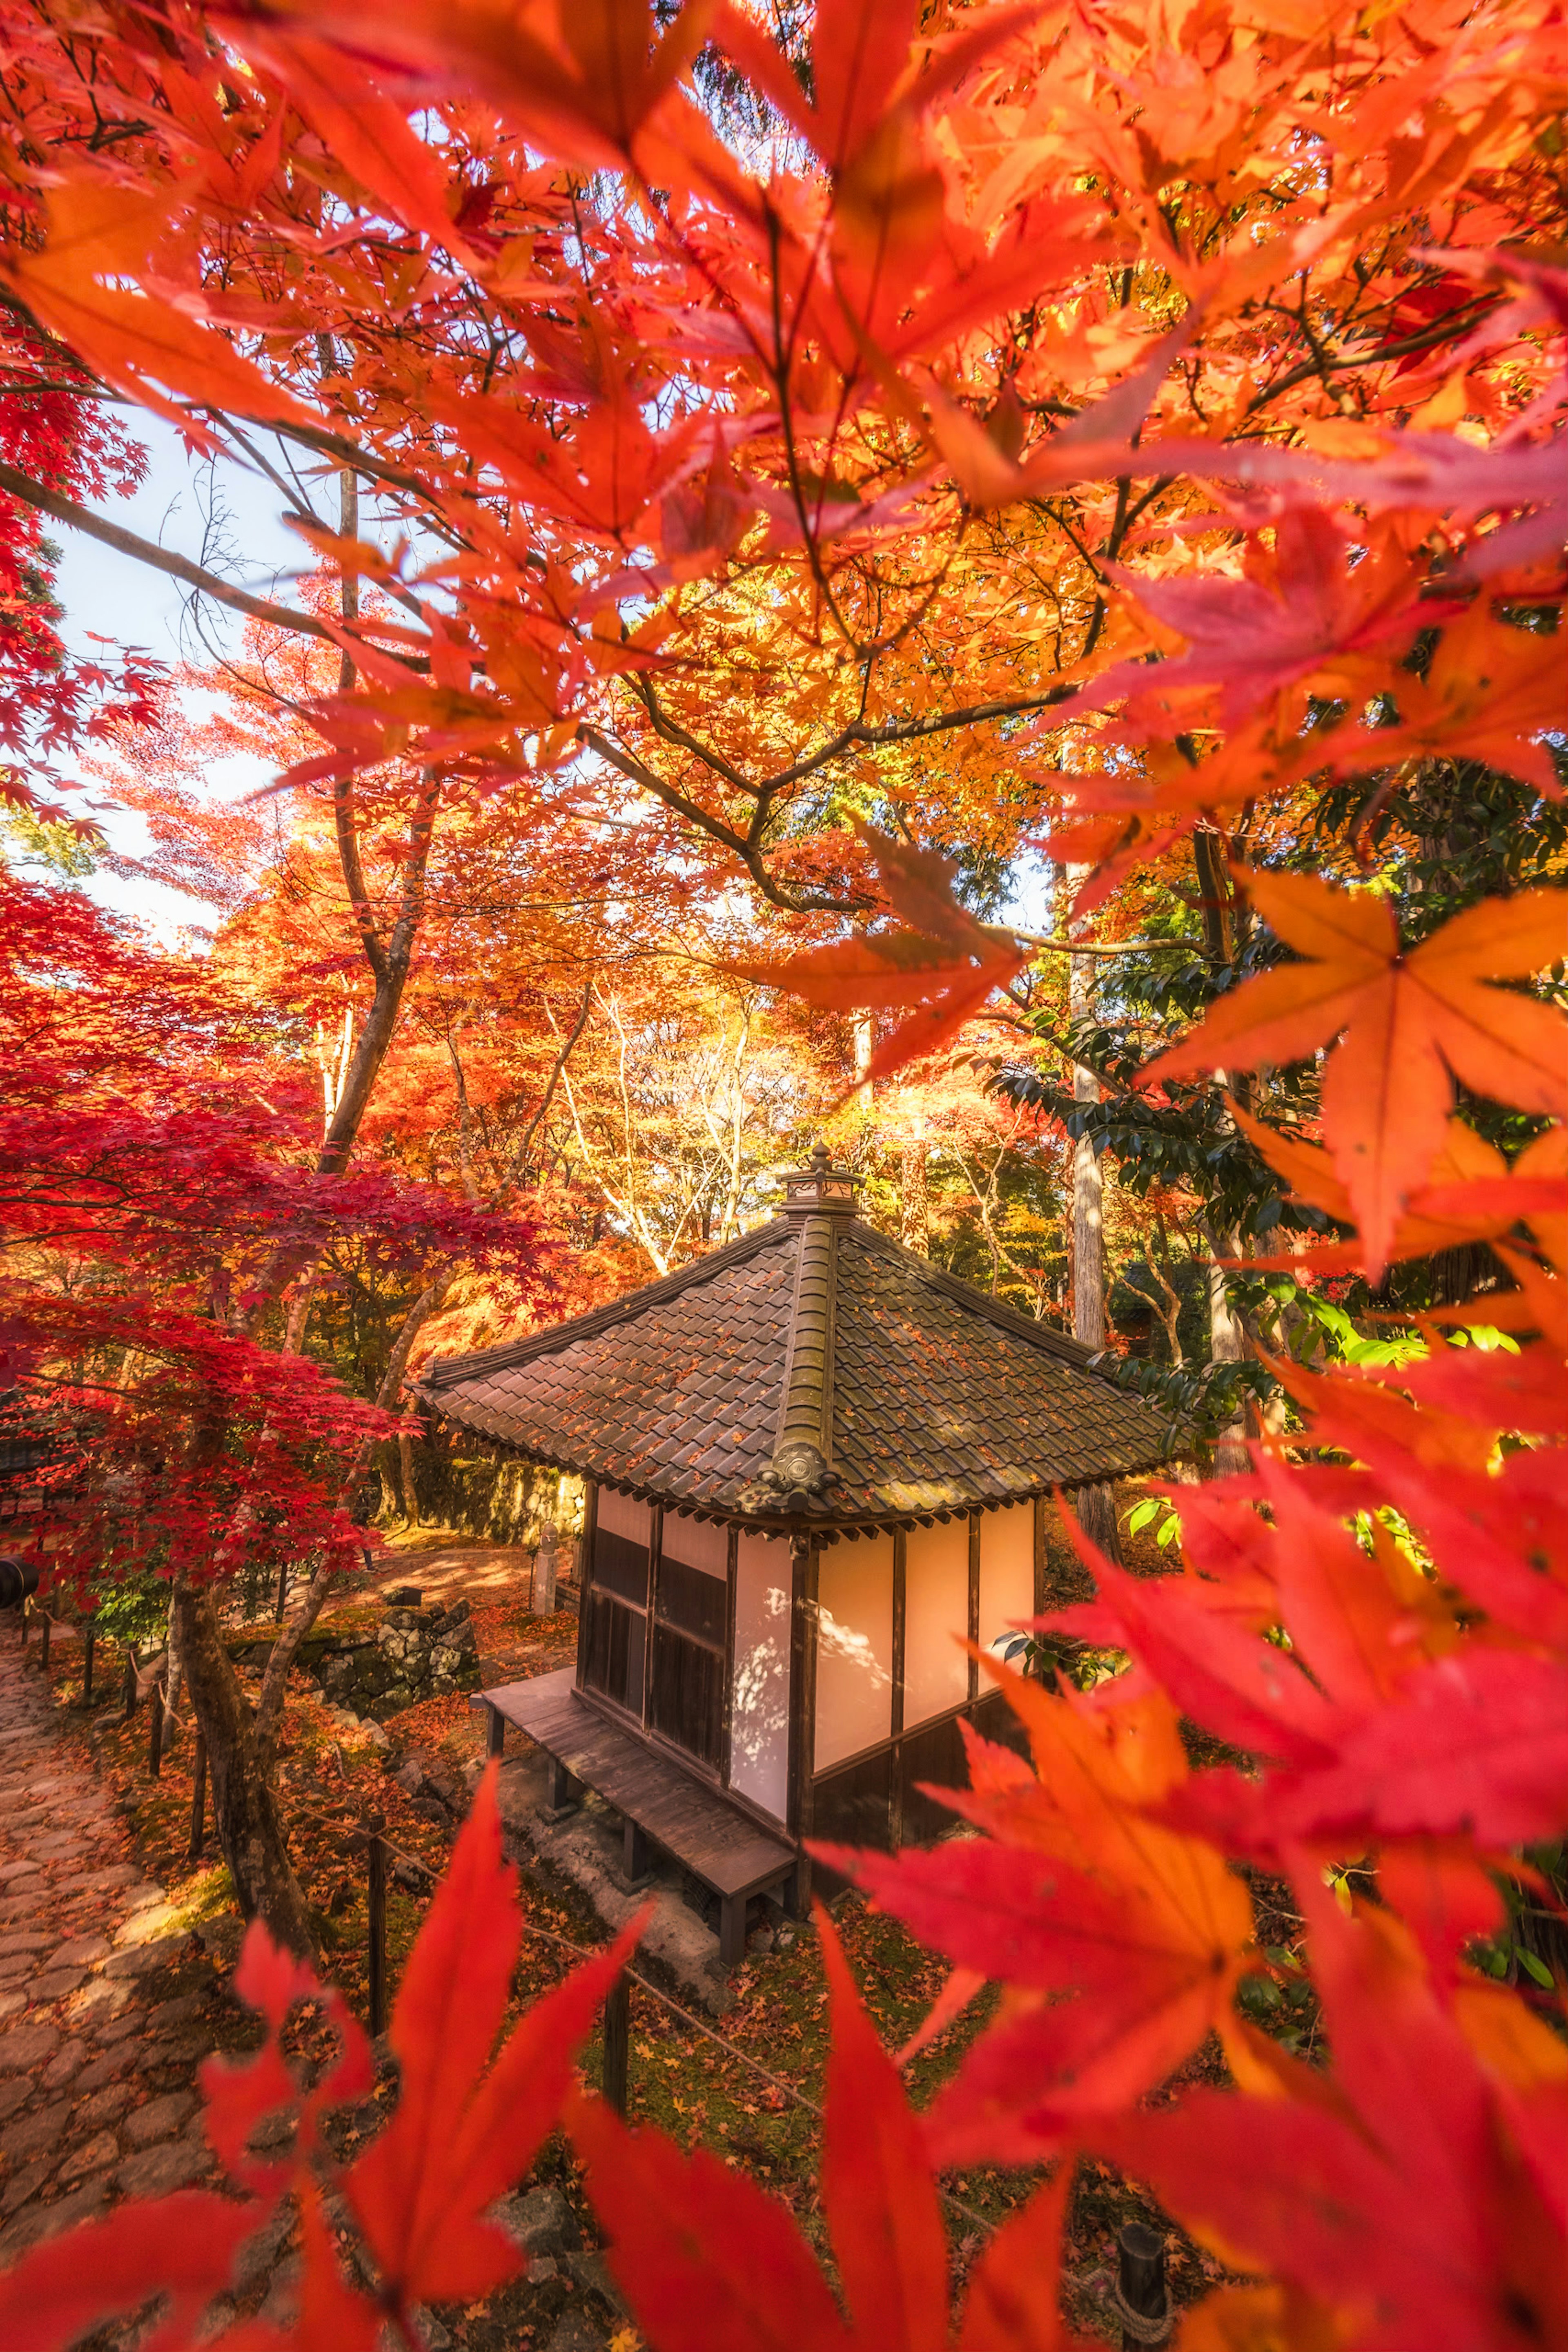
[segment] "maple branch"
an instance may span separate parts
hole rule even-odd
[[[1063,685],[1034,696],[998,699],[905,719],[895,719],[869,724],[861,719],[849,722],[824,744],[752,789],[771,794],[802,780],[852,747],[875,748],[923,740],[941,732],[1009,717],[1029,715],[1065,700],[1074,688]]]
[[[125,555],[160,570],[234,609],[278,627],[335,642],[331,632],[311,614],[277,604],[235,586],[203,567],[95,514],[91,509],[44,487],[8,464],[0,461],[0,489]]]
[[[1322,351],[1320,354],[1300,363],[1275,382],[1254,394],[1244,414],[1250,417],[1299,383],[1319,375],[1324,363],[1336,370],[1371,366],[1383,361],[1414,356],[1453,338],[1463,326],[1473,327],[1496,306],[1499,297],[1478,297],[1459,305],[1423,329],[1361,353]]]
[[[613,743],[601,730],[585,722],[577,729],[577,740],[595,752],[627,778],[705,835],[727,846],[742,864],[765,898],[782,911],[840,914],[859,910],[869,903],[861,898],[844,898],[820,892],[789,892],[768,874],[759,845],[669,785],[634,754]]]
[[[638,675],[632,679],[632,690],[643,704],[653,730],[662,740],[674,747],[685,750],[738,791],[749,794],[755,790],[738,770],[721,754],[707,747],[665,714],[658,701],[650,680]]]
[[[582,1034],[592,999],[594,983],[591,979],[585,988],[578,1013],[572,1027],[555,1057],[540,1102],[517,1147],[507,1180],[507,1184],[517,1181],[527,1162],[527,1156],[535,1135],[548,1112],[557,1085],[560,1079],[570,1056]]]

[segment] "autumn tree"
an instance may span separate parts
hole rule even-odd
[[[1092,871],[1072,919],[1093,918],[1144,865],[1191,840],[1207,916],[1260,900],[1317,831],[1357,860],[1410,777],[1469,762],[1546,793],[1559,699],[1561,274],[1540,246],[1563,226],[1552,15],[1543,0],[1365,16],[1342,0],[1255,22],[1218,1],[1174,12],[825,5],[779,43],[741,7],[653,17],[627,0],[538,22],[338,3],[310,15],[188,13],[150,35],[136,10],[16,15],[8,30],[5,297],[77,397],[137,401],[176,419],[195,446],[264,469],[324,569],[319,590],[282,604],[121,530],[39,470],[7,464],[0,488],[31,513],[130,550],[233,610],[329,650],[298,704],[317,736],[290,781],[326,788],[369,997],[316,1160],[321,1184],[348,1176],[415,971],[437,845],[471,805],[501,803],[520,829],[570,804],[634,833],[641,859],[700,865],[710,887],[750,888],[786,929],[739,947],[735,966],[894,1009],[872,1077],[945,1042],[1000,988],[1026,999],[1032,944],[952,897],[943,851],[1035,848]],[[1479,1092],[1497,1075],[1465,1040],[1473,1005],[1417,1063],[1425,1092],[1396,1150],[1377,1129],[1375,1193],[1339,1167],[1377,1280],[1403,1206],[1427,1176],[1449,1071]],[[313,1244],[289,1229],[257,1269],[239,1324],[252,1335],[308,1266]],[[1286,1067],[1323,1041],[1284,1026],[1252,1058]],[[1507,1099],[1528,1121],[1559,1106],[1541,1067]],[[316,1584],[274,1660],[279,1675],[322,1587]],[[387,843],[385,883],[363,870],[370,838]]]

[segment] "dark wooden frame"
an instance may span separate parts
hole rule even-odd
[[[907,1535],[894,1529],[892,1672],[889,1737],[817,1772],[814,1763],[820,1546],[803,1534],[790,1540],[790,1650],[786,1832],[801,1846],[813,1833],[819,1786],[886,1757],[891,1779],[889,1825],[891,1843],[900,1843],[904,1825],[903,1759],[905,1747],[990,1704],[996,1695],[982,1687],[978,1658],[971,1652],[967,1699],[906,1731],[904,1718],[907,1615]],[[716,1770],[656,1730],[648,1721],[659,1574],[662,1562],[665,1507],[650,1503],[650,1570],[641,1721],[583,1681],[598,1508],[598,1485],[588,1481],[585,1498],[583,1568],[576,1678],[580,1694],[706,1785],[716,1785],[731,1804],[762,1825],[778,1829],[776,1818],[731,1787],[738,1528],[728,1527],[720,1761]],[[1037,1614],[1047,1605],[1049,1575],[1047,1536],[1051,1498],[1036,1496],[1032,1507],[1033,1605]],[[967,1637],[978,1646],[981,1532],[986,1513],[977,1509],[965,1515],[968,1524]],[[800,1912],[809,1903],[812,1873],[810,1857],[801,1853],[791,1906]]]
[[[721,1659],[721,1715],[719,1759],[712,1765],[661,1731],[651,1719],[660,1578],[663,1565],[665,1518],[678,1516],[658,1503],[650,1503],[649,1566],[641,1712],[635,1715],[586,1680],[595,1538],[598,1516],[598,1486],[590,1482],[585,1497],[583,1564],[574,1685],[586,1702],[602,1706],[616,1723],[645,1738],[657,1750],[683,1765],[706,1784],[716,1784],[737,1807],[763,1825],[779,1828],[777,1820],[747,1799],[730,1790],[730,1776],[738,1528],[727,1528],[725,1634]]]

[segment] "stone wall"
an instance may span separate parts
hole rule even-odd
[[[534,1546],[544,1520],[554,1522],[565,1542],[581,1529],[583,1496],[580,1481],[556,1470],[478,1448],[460,1433],[439,1426],[409,1446],[409,1463],[422,1525],[465,1533],[496,1543]],[[379,1448],[382,1497],[376,1519],[392,1527],[406,1519],[397,1448]]]
[[[334,1633],[330,1626],[316,1628],[302,1645],[296,1669],[316,1682],[327,1700],[360,1717],[381,1721],[424,1700],[479,1686],[479,1661],[467,1600],[450,1606],[389,1608],[376,1627]],[[272,1647],[271,1636],[244,1640],[233,1645],[240,1668],[260,1674]]]

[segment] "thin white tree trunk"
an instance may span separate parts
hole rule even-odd
[[[1097,1351],[1105,1348],[1107,1330],[1103,1171],[1099,1153],[1087,1135],[1075,1141],[1072,1159],[1072,1325],[1074,1337]],[[1080,1489],[1075,1499],[1077,1516],[1085,1534],[1110,1558],[1120,1560],[1113,1487],[1103,1485]],[[1069,959],[1069,1012],[1072,1022],[1086,1018],[1092,1013],[1093,958],[1075,955]],[[1085,1106],[1098,1104],[1103,1097],[1099,1080],[1092,1071],[1076,1062],[1071,1071],[1074,1103]],[[1068,866],[1065,873],[1069,889],[1075,893],[1088,875],[1088,867]],[[1080,927],[1073,923],[1069,933],[1075,936]]]

